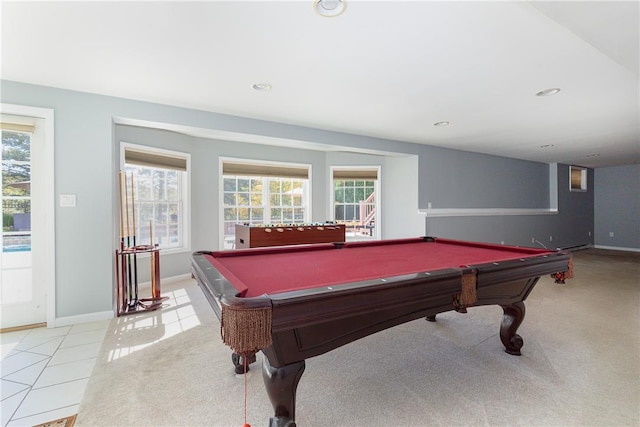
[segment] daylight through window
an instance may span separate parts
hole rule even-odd
[[[33,126],[14,124],[2,123],[2,242],[2,252],[23,252],[31,250],[31,140],[33,132]]]
[[[376,191],[378,175],[377,169],[333,169],[333,194],[334,220],[346,226],[347,240],[362,240],[377,236],[377,221],[376,214],[377,210]]]
[[[223,162],[223,217],[224,249],[231,249],[235,240],[235,224],[259,225],[260,224],[305,223],[309,221],[309,175],[308,166],[294,166],[278,164],[249,164],[229,162]]]
[[[133,188],[135,199],[135,215],[137,244],[141,245],[158,244],[160,248],[167,249],[187,248],[189,244],[188,239],[188,219],[187,215],[188,205],[188,154],[170,152],[163,150],[153,150],[145,151],[136,146],[127,145],[124,150],[125,164],[124,171],[127,176],[129,190]]]

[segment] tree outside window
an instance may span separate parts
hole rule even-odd
[[[30,250],[31,238],[31,133],[2,129],[2,215],[3,251]]]
[[[183,246],[183,242],[181,228],[183,207],[183,201],[181,196],[182,178],[183,172],[175,170],[147,167],[136,165],[126,165],[125,171],[133,181],[133,186],[135,197],[136,243],[142,245],[159,244],[160,248],[177,248]],[[152,234],[153,242],[149,241]]]

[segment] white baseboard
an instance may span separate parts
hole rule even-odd
[[[72,316],[62,317],[55,318],[53,326],[50,321],[47,325],[48,328],[59,327],[92,322],[104,320],[109,320],[115,317],[115,313],[112,311],[105,311],[101,312],[98,312]]]
[[[47,327],[52,328],[92,322],[111,319],[115,317],[115,311],[104,311],[102,312],[88,313],[86,314],[71,316],[55,318],[53,323],[48,321]],[[165,284],[174,283],[191,279],[191,273],[161,279],[161,284]],[[139,290],[141,289],[146,290],[151,288],[151,282],[146,282],[139,285]]]
[[[640,248],[634,248],[618,247],[608,246],[598,245],[594,245],[593,247],[598,249],[602,249],[619,251],[636,252],[640,252]]]

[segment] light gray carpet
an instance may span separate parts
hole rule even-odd
[[[527,301],[527,315],[518,333],[525,339],[521,358],[506,354],[497,334],[502,314],[501,307],[474,307],[465,315],[452,312],[439,315],[436,323],[419,320],[384,331],[310,360],[298,387],[296,420],[300,427],[317,426],[640,426],[640,254],[591,249],[575,253],[575,278],[560,286],[547,277],[541,279]],[[229,350],[220,341],[218,321],[194,281],[163,286],[163,294],[170,297],[169,306],[156,312],[113,319],[76,419],[76,426],[241,426],[243,422],[243,377],[234,375]],[[261,380],[261,353],[249,376],[248,422],[254,427],[266,425],[273,412]]]

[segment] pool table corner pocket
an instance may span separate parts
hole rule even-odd
[[[222,310],[220,325],[222,338],[223,342],[235,352],[239,354],[244,354],[252,352],[256,352],[272,345],[272,309],[270,305],[258,307],[232,306],[221,304]]]

